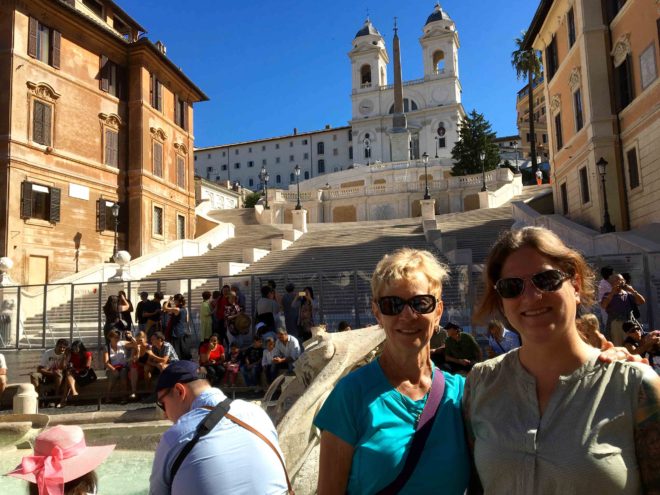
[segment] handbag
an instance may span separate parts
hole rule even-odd
[[[266,443],[276,454],[282,466],[286,478],[288,495],[296,495],[291,485],[286,467],[280,453],[270,441],[263,435],[251,426],[228,413],[232,399],[226,398],[213,408],[206,406],[202,407],[206,409],[210,409],[210,413],[205,418],[198,426],[193,438],[185,445],[175,460],[170,471],[172,483],[176,474],[187,455],[191,452],[193,448],[200,439],[214,429],[224,416],[233,422],[253,433]]]
[[[76,381],[77,384],[82,387],[87,385],[97,380],[97,376],[93,368],[86,368],[77,374]]]
[[[378,492],[378,495],[394,495],[400,492],[412,475],[423,452],[424,447],[432,429],[444,393],[445,385],[444,375],[440,370],[436,368],[433,375],[433,379],[427,400],[419,419],[403,468],[397,477],[389,484]]]

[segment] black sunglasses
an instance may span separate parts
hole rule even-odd
[[[538,290],[545,292],[553,292],[558,290],[566,279],[571,276],[557,269],[548,270],[532,275],[529,279]],[[523,293],[526,279],[514,277],[510,278],[503,278],[497,281],[494,287],[500,296],[505,299],[518,297]]]
[[[162,401],[172,390],[172,388],[169,388],[162,396],[158,397],[157,398],[156,405],[164,412],[166,412],[166,407],[164,403]]]
[[[431,295],[418,295],[406,300],[396,296],[386,296],[379,298],[376,302],[377,305],[382,314],[392,316],[400,314],[407,304],[413,311],[419,314],[427,314],[432,312],[436,309],[437,300],[435,296]]]

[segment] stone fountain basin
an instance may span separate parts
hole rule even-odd
[[[44,414],[22,414],[14,415],[0,416],[0,449],[4,450],[8,448],[17,446],[31,440],[44,428],[49,424],[49,416]]]

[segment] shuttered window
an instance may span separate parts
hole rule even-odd
[[[175,94],[174,99],[175,123],[184,130],[188,130],[188,124],[187,119],[188,115],[188,105],[186,101],[179,98],[179,96]]]
[[[631,190],[636,188],[640,186],[640,178],[638,164],[636,148],[631,148],[626,154],[628,168],[629,182],[629,186]]]
[[[102,199],[97,200],[97,214],[98,230],[101,231],[110,230],[114,230],[115,226],[115,219],[112,213],[112,208],[115,204],[115,202]]]
[[[109,129],[105,129],[105,148],[104,163],[109,166],[118,167],[118,134],[115,130]]]
[[[163,177],[163,148],[162,143],[155,141],[153,143],[153,174],[159,177]]]
[[[44,102],[35,99],[33,103],[33,129],[32,140],[37,143],[47,146],[51,146],[52,144],[51,138],[52,132],[52,106]]]
[[[152,221],[153,235],[163,236],[163,208],[154,205],[153,210]]]
[[[152,107],[159,111],[162,111],[162,85],[160,81],[152,73],[150,76],[150,103]]]
[[[579,175],[580,185],[582,204],[590,203],[590,194],[588,176],[587,167],[582,167],[584,168],[579,169]]]
[[[23,181],[21,188],[21,218],[25,219],[34,218],[48,221],[52,223],[60,222],[60,217],[61,191],[59,188],[51,187],[33,183],[28,181]]]
[[[60,68],[61,48],[61,33],[39,22],[36,18],[29,17],[28,48],[28,55],[56,68]]]
[[[176,182],[178,187],[185,188],[186,186],[186,182],[185,178],[186,174],[185,165],[185,160],[182,156],[177,156],[176,161]]]
[[[185,217],[182,215],[177,215],[177,239],[185,239]]]
[[[99,71],[100,75],[99,81],[100,89],[118,98],[124,98],[125,76],[125,72],[123,68],[114,62],[110,60],[104,55],[100,55],[100,67]]]

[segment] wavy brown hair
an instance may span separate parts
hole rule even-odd
[[[506,231],[499,238],[491,250],[487,259],[485,273],[485,293],[476,310],[473,318],[475,322],[482,323],[492,315],[498,313],[503,316],[500,296],[494,288],[495,284],[501,277],[502,268],[507,259],[520,249],[527,246],[532,248],[545,257],[551,260],[556,267],[569,275],[574,279],[579,278],[580,305],[588,307],[594,304],[595,296],[595,277],[593,271],[584,258],[578,251],[567,246],[553,231],[540,227],[526,227],[516,231]]]

